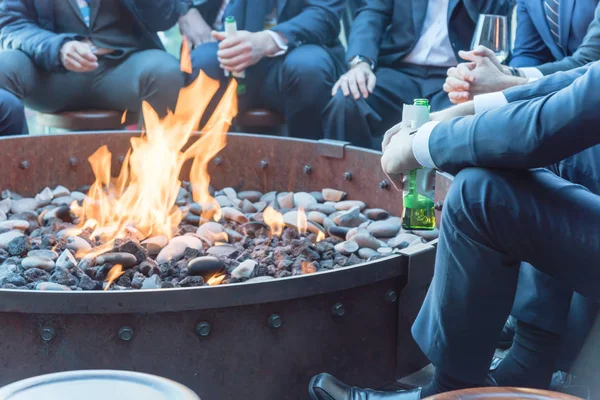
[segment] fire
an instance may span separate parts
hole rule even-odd
[[[283,215],[270,206],[263,211],[263,219],[266,224],[270,227],[271,233],[272,235],[277,237],[281,236],[285,224],[284,223]]]
[[[325,239],[325,233],[323,231],[319,230],[317,234],[316,243],[320,242]]]
[[[126,109],[122,115],[121,120],[121,125],[125,124],[125,123],[127,119],[127,111]]]
[[[297,214],[297,228],[300,235],[306,235],[308,228],[307,216],[303,208],[299,207]]]
[[[219,220],[222,212],[209,192],[210,178],[207,171],[209,161],[226,146],[226,133],[237,111],[236,82],[232,80],[216,110],[202,130],[204,134],[184,151],[185,146],[198,126],[205,109],[219,87],[219,83],[202,73],[194,83],[181,90],[175,112],[170,112],[162,121],[149,104],[144,102],[142,106],[146,130],[142,135],[131,139],[131,147],[125,157],[119,174],[115,179],[111,175],[112,155],[106,146],[102,146],[88,159],[96,179],[81,207],[74,204],[72,210],[80,220],[79,229],[93,229],[91,238],[100,238],[104,244],[87,255],[97,255],[112,249],[115,239],[124,238],[133,233],[140,238],[163,235],[170,239],[184,216],[175,203],[181,184],[179,178],[182,167],[188,161],[192,161],[190,178],[194,200],[201,204],[207,216]]]
[[[192,75],[192,67],[190,49],[189,44],[189,40],[184,36],[183,38],[180,56],[180,67],[181,71]]]
[[[220,284],[225,279],[226,275],[224,274],[217,274],[208,279],[207,283],[208,283],[209,286],[216,286]]]
[[[113,266],[109,272],[105,280],[107,283],[103,291],[107,291],[116,279],[118,279],[122,274],[123,276],[124,272],[122,268],[122,265],[118,264]]]

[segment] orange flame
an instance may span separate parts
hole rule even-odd
[[[222,283],[226,276],[225,274],[217,274],[208,279],[207,284],[210,286],[216,286]]]
[[[319,230],[317,234],[316,243],[320,242],[325,239],[325,235],[324,232]]]
[[[302,275],[303,274],[311,274],[317,272],[316,268],[315,267],[312,263],[307,261],[303,261],[301,264]]]
[[[124,272],[122,268],[122,265],[118,264],[113,266],[109,272],[105,280],[105,282],[107,282],[106,286],[103,291],[107,291],[116,279],[118,279],[122,274],[123,276]]]
[[[273,207],[269,206],[263,212],[263,220],[270,228],[272,236],[277,236],[278,238],[282,234],[284,226],[284,222],[283,215],[274,209]]]
[[[226,146],[226,133],[237,111],[236,82],[232,80],[219,104],[203,130],[203,135],[184,151],[183,150],[197,127],[204,111],[219,87],[219,83],[202,73],[194,83],[181,90],[175,112],[170,112],[162,121],[148,103],[144,102],[142,106],[146,130],[142,135],[131,139],[131,147],[125,157],[118,177],[111,178],[112,155],[105,145],[88,158],[96,179],[81,207],[75,206],[72,210],[80,220],[80,228],[93,228],[91,238],[100,238],[104,244],[95,248],[87,255],[97,255],[112,249],[115,239],[125,237],[132,232],[142,238],[163,235],[171,239],[175,229],[183,219],[183,214],[175,204],[181,184],[179,178],[182,167],[187,161],[192,160],[190,179],[193,189],[193,198],[206,209],[210,209],[212,218],[220,219],[220,208],[209,192],[210,177],[207,172],[208,162]]]
[[[121,125],[125,124],[125,123],[127,119],[127,110],[125,110],[122,116],[121,121]]]
[[[181,71],[192,75],[192,66],[190,48],[188,39],[184,35],[183,39],[180,57],[180,67]]]
[[[308,228],[307,216],[303,208],[299,207],[297,214],[297,224],[298,232],[302,235],[306,235]]]

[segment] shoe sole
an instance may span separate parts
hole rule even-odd
[[[318,375],[316,375],[312,377],[309,384],[309,394],[312,400],[319,400],[313,388],[315,382]]]

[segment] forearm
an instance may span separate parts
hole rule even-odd
[[[348,42],[347,57],[348,61],[358,55],[366,57],[377,63],[379,54],[379,50],[384,33],[392,20],[393,8],[393,3],[391,0],[367,1],[365,5],[359,10],[353,23]]]
[[[165,31],[171,28],[178,22],[179,16],[179,4],[180,0],[131,0],[135,11],[143,24],[149,29],[154,32]]]

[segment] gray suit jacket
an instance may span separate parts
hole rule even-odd
[[[544,64],[536,67],[538,69],[545,75],[549,75],[558,71],[565,71],[579,67],[595,61],[600,60],[600,5],[598,5],[595,11],[594,18],[590,24],[587,32],[581,44],[573,54],[572,56],[565,57],[558,61]]]
[[[433,130],[429,140],[429,148],[432,159],[439,169],[452,173],[458,173],[462,168],[473,167],[518,169],[528,169],[547,166],[600,143],[600,112],[600,61],[568,72],[554,74],[528,85],[504,91],[510,105],[475,115],[441,122]]]

